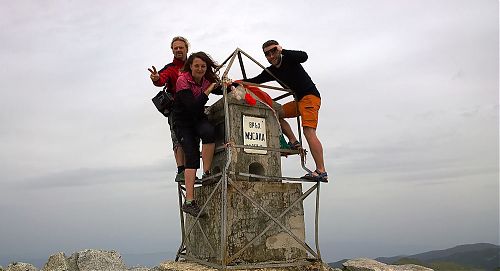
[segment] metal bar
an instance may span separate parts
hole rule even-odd
[[[240,68],[242,73],[243,78],[246,79],[247,79],[246,73],[244,67],[243,61],[241,56],[241,52],[239,50],[238,52],[238,59],[240,64]]]
[[[300,154],[300,151],[298,150],[285,149],[268,147],[257,146],[245,145],[233,144],[230,146],[237,148],[249,149],[260,150],[265,150],[275,152],[281,152],[291,154]]]
[[[277,101],[287,97],[294,94],[290,93],[287,93],[282,95],[281,95],[275,98],[273,98],[273,101]]]
[[[246,85],[256,86],[259,87],[266,88],[270,89],[284,91],[289,93],[283,94],[288,96],[293,94],[292,90],[280,87],[271,86],[262,84],[260,84],[249,82],[242,81],[241,84]]]
[[[300,150],[284,149],[278,148],[264,147],[258,146],[242,145],[234,144],[231,146],[238,148],[243,148],[261,150],[267,150],[275,152],[279,152],[284,153],[288,155],[295,154],[300,154],[301,152]],[[221,145],[221,146],[216,147],[215,152],[216,153],[220,152],[226,149],[226,146]]]
[[[301,244],[313,255],[317,254],[311,248],[301,240],[287,228],[279,221],[275,218],[260,205],[256,202],[239,188],[239,186],[235,184],[236,183],[230,180],[229,179],[229,183],[242,195],[246,198],[259,209],[263,212],[277,224],[284,230],[293,238],[300,244]]]
[[[233,52],[226,60],[224,60],[215,70],[216,74],[218,70],[219,71],[226,63],[232,56],[237,49],[234,51]]]
[[[178,191],[179,211],[180,216],[181,232],[181,243],[176,255],[175,261],[178,261],[179,257],[179,255],[181,252],[184,246],[185,242],[184,217],[182,209],[181,210],[183,195],[181,187],[183,186],[179,183],[178,184]]]
[[[227,172],[230,165],[231,159],[231,148],[226,148],[226,164],[223,173],[221,193],[221,226],[220,255],[221,263],[224,270],[226,266],[226,259],[227,251],[226,247],[227,239],[227,231],[226,227],[227,213],[227,190],[228,176]],[[225,144],[229,142],[230,131],[229,118],[229,111],[227,93],[227,85],[223,83],[224,112],[225,120]],[[227,75],[233,63],[237,53],[241,50],[238,47],[233,53],[230,58],[230,62],[223,75],[223,81]]]
[[[280,80],[265,67],[258,62],[253,58],[245,52],[243,50],[239,49],[241,52],[242,53],[246,56],[256,64],[259,66],[271,75],[280,85],[284,86],[284,88],[291,89],[285,83]]]
[[[228,77],[227,76],[227,75],[233,63],[238,51],[240,51],[240,50],[238,47],[232,54],[230,57],[230,60],[228,66],[223,74],[222,78]]]
[[[316,250],[318,254],[318,258],[321,262],[321,255],[319,247],[319,236],[318,238],[319,232],[318,227],[319,219],[320,197],[320,185],[319,181],[317,185],[316,204],[315,223],[315,238]]]
[[[187,228],[189,229],[188,230],[186,234],[186,237],[190,235],[192,231],[202,212],[206,206],[207,202],[209,202],[213,196],[218,187],[218,185],[221,183],[219,182],[210,195],[207,199],[205,203],[202,207],[200,213],[194,218],[195,220],[191,226]]]
[[[229,263],[233,261],[238,257],[256,240],[264,235],[264,234],[275,224],[271,222],[260,234],[256,236],[251,240],[242,248],[237,252],[229,259]],[[300,201],[302,201],[308,196],[312,193],[317,186],[317,184],[313,186],[310,189],[300,197],[297,199],[287,208],[276,218],[279,219],[282,217],[293,207]],[[313,256],[317,257],[317,254]]]
[[[238,172],[240,173],[234,173],[232,174],[246,177],[258,178],[261,179],[281,180],[293,181],[304,182],[310,182],[317,183],[317,181],[303,178],[285,177],[280,177],[266,176],[254,174],[246,173]],[[320,181],[323,182],[329,182],[327,181]]]
[[[206,241],[210,248],[212,253],[215,254],[215,250],[209,240],[207,236],[203,230],[199,221],[200,220],[196,221],[196,223]]]

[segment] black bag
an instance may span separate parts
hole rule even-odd
[[[152,101],[160,113],[162,113],[165,117],[169,116],[173,108],[174,100],[172,94],[164,90],[161,90],[156,96],[152,98]]]

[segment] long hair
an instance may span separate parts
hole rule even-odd
[[[205,73],[204,77],[209,81],[212,83],[216,83],[219,84],[220,80],[215,72],[215,70],[218,66],[216,62],[212,60],[212,58],[207,54],[201,51],[193,53],[189,56],[182,69],[182,71],[192,73],[192,71],[190,67],[192,64],[195,58],[199,58],[206,63],[207,67],[206,73]]]

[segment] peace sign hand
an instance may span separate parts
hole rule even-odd
[[[149,67],[148,70],[151,74],[150,77],[152,81],[156,81],[160,79],[160,76],[157,71],[155,67],[153,65],[151,70]]]

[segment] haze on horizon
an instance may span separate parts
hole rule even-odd
[[[0,76],[0,221],[0,258],[15,261],[12,257],[45,258],[58,251],[72,252],[87,248],[112,249],[124,254],[175,251],[180,242],[175,171],[168,126],[150,101],[158,90],[150,83],[147,67],[161,67],[171,61],[170,40],[175,35],[186,36],[192,45],[190,52],[205,51],[220,63],[239,47],[266,66],[260,44],[274,38],[285,48],[307,51],[309,58],[304,66],[322,94],[318,135],[323,142],[327,170],[333,181],[322,186],[319,230],[321,251],[325,261],[330,262],[345,258],[389,256],[447,248],[461,244],[485,242],[499,245],[499,160],[498,155],[499,105],[499,2],[494,0],[350,1],[186,1],[181,4],[165,1],[21,1],[3,1],[0,13],[0,57],[3,67]],[[303,176],[296,158],[282,159],[284,175]],[[309,200],[306,204],[306,218],[311,222],[313,205]],[[247,74],[251,77],[261,71],[257,66],[248,65]],[[313,228],[308,225],[307,238],[311,241]],[[234,80],[242,76],[234,72]]]

